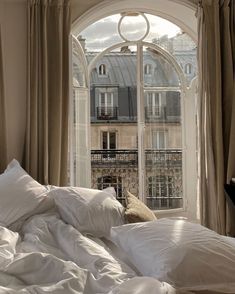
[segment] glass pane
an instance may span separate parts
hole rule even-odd
[[[103,149],[108,149],[108,133],[107,132],[103,132],[102,135],[102,145]]]
[[[72,139],[71,137],[72,142],[73,162],[73,176],[74,174],[73,182],[70,184],[77,186],[81,185],[89,188],[89,184],[90,179],[88,175],[90,168],[89,158],[87,150],[88,146],[88,139],[87,124],[88,120],[87,109],[87,103],[89,95],[88,90],[84,88],[73,88],[74,109],[73,128]],[[82,165],[83,169],[80,169]]]
[[[110,149],[116,149],[116,133],[109,133],[110,141]]]
[[[121,21],[120,26],[120,32],[125,39],[125,40],[130,41],[137,41],[143,38],[145,35],[147,31],[147,23],[145,18],[141,15],[137,13],[132,13],[134,14],[124,16]],[[138,24],[138,29],[136,28],[136,24]]]
[[[196,76],[197,72],[197,45],[189,35],[184,32],[177,26],[169,21],[157,16],[146,14],[150,24],[150,31],[148,35],[144,40],[156,44],[164,49],[170,53],[178,62],[187,78],[188,84],[190,84],[190,81]]]
[[[105,93],[100,93],[99,98],[100,96],[100,105],[103,106],[105,105]]]
[[[85,74],[86,70],[85,65],[86,62],[85,57],[77,41],[73,38],[72,42],[73,48],[72,63],[73,85],[72,92],[73,90],[73,111],[70,112],[73,114],[71,121],[72,122],[70,135],[70,139],[71,147],[69,156],[70,160],[70,176],[71,176],[69,180],[71,185],[82,185],[88,187],[90,183],[90,165],[89,160],[90,156],[87,151],[88,147],[88,100],[89,94],[85,78]],[[83,170],[81,173],[81,166],[83,166]]]
[[[93,52],[100,52],[109,47],[115,44],[123,41],[118,32],[118,23],[120,18],[121,18],[120,14],[116,14],[116,15],[109,16],[102,19],[92,24],[80,33],[80,38],[84,38],[84,46],[86,50],[87,53]],[[91,59],[90,56],[92,55],[88,54],[87,55],[88,63]]]
[[[85,79],[83,62],[82,61],[80,49],[77,44],[75,40],[73,38],[73,54],[72,59],[73,67],[72,65],[73,73],[73,87],[85,87]]]
[[[181,101],[180,84],[179,79],[175,70],[171,64],[158,54],[152,50],[144,47],[144,64],[150,63],[153,69],[151,76],[144,75],[144,94],[145,116],[145,133],[144,137],[145,159],[145,179],[146,203],[152,209],[168,209],[179,208],[183,206],[182,159],[182,136]]]
[[[118,199],[124,204],[123,189],[129,190],[136,195],[138,195],[138,168],[137,135],[137,102],[136,79],[136,73],[137,69],[136,62],[136,47],[129,49],[132,51],[121,54],[121,48],[117,51],[113,51],[103,57],[98,62],[106,63],[108,70],[107,77],[104,84],[103,78],[98,76],[96,65],[91,74],[90,94],[91,108],[91,150],[92,182],[92,188],[101,188],[108,184],[116,189]],[[100,91],[107,92],[107,103],[104,110],[104,105],[99,105],[98,99]],[[108,138],[105,142],[104,150],[100,147],[99,138],[102,131],[108,133]],[[107,183],[108,176],[111,182]]]

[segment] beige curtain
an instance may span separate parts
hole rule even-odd
[[[222,234],[234,235],[235,215],[228,209],[224,191],[224,184],[229,183],[232,177],[235,177],[235,72],[235,34],[235,4],[233,0],[201,0],[198,11],[198,32],[199,88],[200,105],[198,110],[199,118],[198,122],[199,126],[199,130],[198,134],[199,138],[199,189],[201,200],[201,219],[203,224],[212,229]]]
[[[27,128],[25,152],[25,168],[33,177],[43,184],[66,185],[67,181],[68,138],[68,120],[69,98],[69,50],[70,20],[70,0],[28,0],[28,69]]]
[[[6,128],[6,119],[5,106],[4,87],[3,67],[2,44],[1,37],[1,26],[0,28],[0,173],[3,172],[6,167],[7,161],[7,151]]]

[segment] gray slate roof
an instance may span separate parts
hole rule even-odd
[[[109,86],[130,87],[136,87],[136,78],[137,70],[136,61],[137,57],[135,53],[111,53],[106,55],[97,62],[97,66],[93,70],[91,74],[91,85],[96,86]],[[144,64],[152,64],[152,75],[144,75],[145,85],[158,87],[165,86],[178,86],[179,84],[178,77],[173,69],[162,57],[158,56],[154,57],[151,53],[145,53],[144,56]],[[107,69],[107,76],[100,76],[98,73],[98,69],[100,64],[105,64]],[[90,54],[87,57],[89,63],[95,56]]]

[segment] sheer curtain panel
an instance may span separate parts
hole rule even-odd
[[[43,184],[66,185],[67,181],[68,138],[68,120],[69,98],[69,53],[70,17],[70,0],[28,0],[28,75],[27,118],[27,127],[25,153],[25,165],[27,171],[36,179]]]
[[[198,14],[198,48],[199,70],[199,87],[200,105],[198,110],[199,118],[199,180],[199,191],[201,199],[201,219],[203,224],[212,229],[222,234],[235,235],[235,216],[228,208],[224,192],[224,184],[229,183],[232,177],[235,177],[235,2],[231,0],[202,0],[199,5]]]

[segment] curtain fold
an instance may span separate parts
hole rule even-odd
[[[3,62],[2,49],[1,30],[1,25],[0,28],[0,173],[2,173],[6,167],[7,163],[7,147],[6,128],[6,114],[4,89]]]
[[[224,192],[224,184],[230,182],[231,178],[235,176],[235,89],[234,85],[235,73],[234,34],[235,16],[234,12],[235,6],[234,1],[226,0],[201,0],[198,10],[198,50],[199,72],[199,87],[200,107],[198,108],[199,124],[199,186],[199,190],[201,201],[201,216],[202,224],[222,234],[235,235],[234,224],[235,216],[228,208]]]
[[[70,10],[70,0],[28,0],[28,83],[27,106],[27,123],[25,153],[25,168],[33,177],[43,184],[66,185],[68,176],[67,174],[68,148],[68,121],[69,99],[69,39],[71,27]]]

